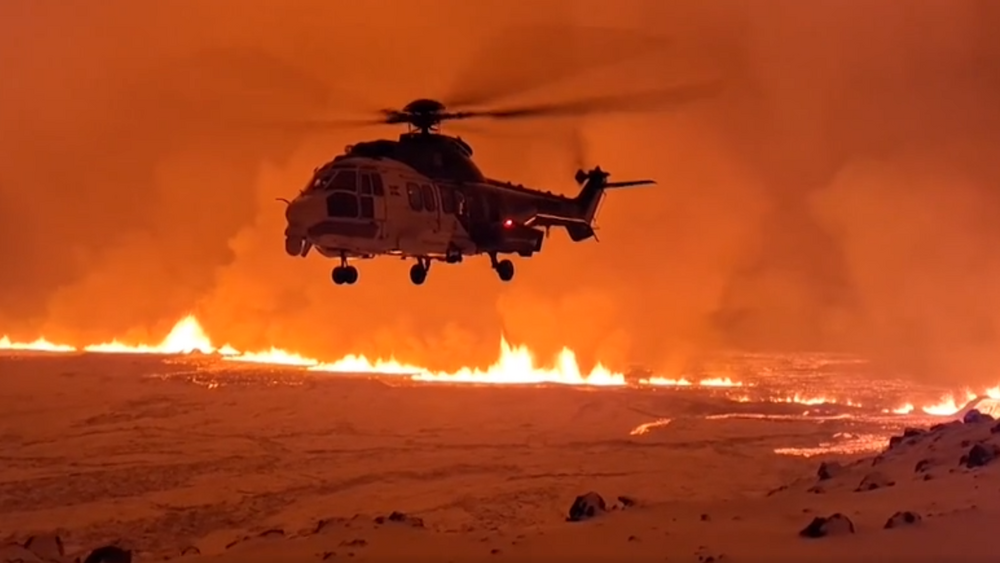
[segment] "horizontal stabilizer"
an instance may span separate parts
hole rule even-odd
[[[613,182],[609,182],[603,185],[606,188],[616,188],[637,186],[650,185],[654,185],[657,183],[653,180],[646,179],[642,180],[627,181]]]
[[[571,225],[580,225],[589,226],[589,222],[581,217],[576,217],[560,216],[544,214],[536,214],[523,222],[524,226],[535,227],[544,227],[561,226],[568,227]]]

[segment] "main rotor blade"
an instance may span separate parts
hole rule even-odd
[[[445,114],[444,119],[490,118],[497,119],[523,119],[553,117],[574,117],[608,113],[653,111],[659,109],[671,109],[680,105],[712,97],[722,91],[722,82],[705,82],[664,89],[621,95],[612,95],[587,98],[568,102],[517,106],[492,110],[457,112]]]
[[[242,121],[239,125],[255,128],[272,129],[278,131],[304,133],[317,133],[347,130],[386,124],[386,118],[370,119],[324,119],[295,120],[264,120]]]
[[[452,108],[486,105],[515,95],[531,92],[601,67],[606,67],[663,49],[669,44],[665,39],[643,35],[638,32],[594,27],[549,25],[508,29],[491,38],[477,54],[466,71],[461,74],[451,95],[445,97],[445,105]],[[510,63],[506,68],[498,68],[505,60]]]

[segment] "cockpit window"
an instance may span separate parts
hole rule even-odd
[[[327,189],[336,190],[344,190],[354,192],[356,193],[358,188],[358,175],[356,171],[352,170],[341,170],[332,178],[327,186]]]
[[[307,188],[307,190],[316,190],[323,189],[328,181],[330,176],[322,176],[317,174]]]

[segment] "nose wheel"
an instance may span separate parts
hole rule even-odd
[[[430,260],[418,259],[418,262],[411,267],[410,272],[410,276],[411,282],[415,285],[422,285],[426,280],[430,265]]]

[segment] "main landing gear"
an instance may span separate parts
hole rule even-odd
[[[500,280],[504,282],[508,282],[512,280],[515,272],[513,263],[509,259],[497,260],[497,256],[496,253],[490,253],[491,266],[497,273]]]
[[[421,285],[425,282],[430,266],[430,259],[418,258],[417,263],[412,266],[410,270],[410,278],[412,283],[416,285]]]
[[[346,255],[341,255],[341,265],[334,268],[332,272],[332,280],[337,285],[353,285],[358,281],[359,277],[358,270],[353,266],[348,265]]]

